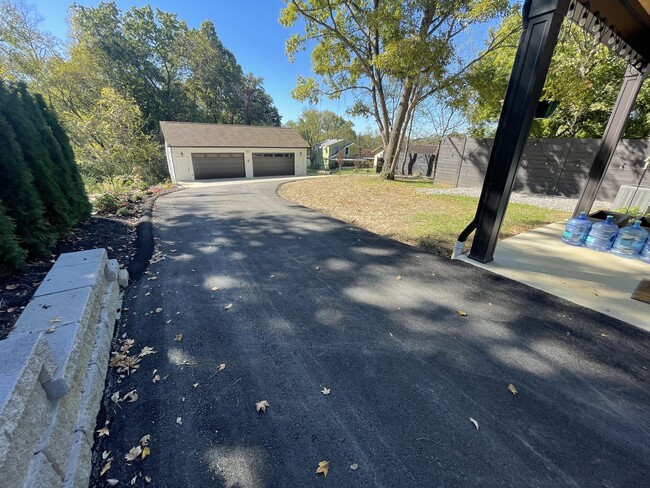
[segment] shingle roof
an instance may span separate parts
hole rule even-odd
[[[173,147],[257,147],[280,148],[308,148],[308,145],[295,129],[282,127],[256,126],[202,123],[161,121],[160,126],[166,144]]]
[[[334,144],[341,142],[348,142],[343,139],[328,139],[316,144],[322,148],[327,147]]]

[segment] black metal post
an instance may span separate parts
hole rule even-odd
[[[476,234],[469,254],[469,258],[485,263],[492,261],[494,251],[523,151],[548,71],[553,51],[557,42],[562,22],[568,10],[569,0],[526,0],[522,13],[524,29],[520,40],[505,97],[489,161],[475,218]]]
[[[582,191],[574,211],[574,216],[579,215],[581,211],[590,212],[617,146],[622,136],[634,103],[644,81],[648,74],[648,69],[643,68],[644,72],[638,70],[630,65],[628,65],[620,91],[604,132],[589,172],[587,181]]]

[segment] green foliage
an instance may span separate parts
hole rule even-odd
[[[27,255],[26,251],[20,247],[16,233],[16,227],[14,221],[7,215],[5,207],[0,199],[0,235],[2,235],[2,239],[0,239],[0,276],[11,272],[24,270],[24,261]]]
[[[43,204],[33,185],[34,179],[23,158],[21,149],[16,140],[14,131],[4,116],[0,115],[0,172],[5,180],[12,183],[0,185],[0,200],[5,206],[7,215],[16,223],[16,236],[21,247],[28,251],[31,256],[43,256],[54,242],[54,237],[49,225],[44,217],[45,211]]]
[[[535,120],[530,133],[531,137],[564,137],[599,138],[602,134],[619,91],[626,63],[616,56],[605,46],[573,22],[565,21],[560,39],[556,47],[544,88],[542,100],[558,101],[557,109],[549,118]],[[470,121],[472,135],[480,137],[492,136],[501,110],[501,105],[516,52],[517,37],[512,37],[501,49],[486,54],[472,69],[469,78],[468,103],[466,107],[466,114]],[[646,83],[641,90],[626,129],[625,138],[642,138],[650,136],[650,86]],[[521,31],[521,18],[518,13],[504,19],[494,34],[498,37],[516,30],[518,36]]]
[[[434,94],[452,90],[462,85],[465,72],[474,60],[471,56],[463,55],[460,37],[470,26],[498,18],[511,9],[509,0],[386,0],[381,2],[341,0],[288,0],[280,16],[280,23],[289,28],[299,22],[304,31],[292,34],[286,42],[286,53],[292,61],[298,52],[313,46],[311,55],[312,69],[316,77],[300,77],[292,95],[299,100],[315,101],[324,96],[336,99],[346,92],[355,94],[354,114],[374,117],[382,142],[386,161],[385,170],[394,173],[400,148],[410,121],[418,105]]]
[[[119,198],[115,195],[111,193],[105,193],[100,196],[93,202],[93,206],[96,211],[102,213],[115,213],[120,206],[120,202]]]
[[[337,138],[353,141],[357,140],[352,121],[347,120],[328,110],[321,111],[314,109],[305,109],[297,121],[289,121],[284,125],[296,129],[309,145],[312,149],[317,143],[327,139]]]

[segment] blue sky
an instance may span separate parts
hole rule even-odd
[[[298,74],[309,76],[311,72],[309,52],[301,53],[294,63],[289,63],[284,53],[285,41],[292,31],[280,25],[278,19],[283,3],[279,0],[175,0],[140,1],[134,0],[117,0],[116,3],[121,10],[127,10],[132,6],[140,7],[148,4],[163,11],[175,13],[191,27],[196,28],[206,19],[210,19],[215,25],[218,34],[225,46],[232,51],[245,72],[251,72],[264,79],[264,87],[272,97],[282,117],[283,122],[297,118],[306,105],[291,98],[290,93],[294,86]],[[68,29],[66,19],[70,2],[58,0],[26,0],[29,4],[34,5],[43,19],[41,27],[64,40]],[[318,108],[331,110],[340,115],[348,118],[344,111],[353,99],[343,99],[339,101],[323,100]],[[360,118],[354,118],[356,131],[365,132],[374,122]],[[100,2],[96,0],[77,0],[78,5],[95,6]]]

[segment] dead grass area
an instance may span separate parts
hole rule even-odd
[[[418,193],[418,188],[432,188],[432,183],[426,180],[388,181],[378,176],[347,175],[295,181],[284,184],[279,191],[280,196],[292,202],[306,206],[346,222],[408,244],[426,247],[449,257],[458,235],[472,219],[476,210],[478,198],[448,195],[434,195]],[[502,230],[501,239],[569,217],[568,213],[519,204],[510,204]]]

